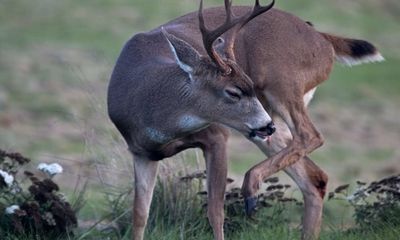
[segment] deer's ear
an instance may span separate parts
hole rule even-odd
[[[190,44],[183,40],[169,33],[162,27],[161,29],[163,34],[167,40],[171,50],[174,55],[176,63],[178,64],[181,69],[190,74],[193,70],[193,68],[197,65],[200,60],[200,55]]]

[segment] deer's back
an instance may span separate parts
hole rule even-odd
[[[240,31],[235,43],[235,53],[238,63],[253,80],[257,89],[266,89],[271,83],[272,79],[281,79],[286,77],[282,75],[294,75],[303,74],[309,82],[306,86],[305,92],[314,87],[327,78],[332,66],[334,54],[332,46],[325,38],[308,23],[297,17],[289,13],[276,9],[271,10],[257,17],[251,21]],[[205,54],[204,50],[201,46],[201,36],[198,25],[198,19],[197,12],[192,12],[169,22],[163,25],[166,29],[193,44],[201,53]],[[225,20],[225,9],[222,7],[210,8],[204,11],[204,17],[208,28],[212,29],[222,24]],[[238,16],[242,15],[251,10],[248,6],[233,7],[233,12]],[[159,31],[159,28],[152,31]]]
[[[326,79],[332,66],[334,53],[331,45],[322,35],[306,22],[291,14],[277,9],[272,9],[266,13],[259,16],[250,22],[240,31],[235,44],[235,54],[238,62],[243,69],[253,80],[258,88],[265,88],[269,83],[269,79],[279,79],[283,75],[292,75],[304,73],[310,82],[305,90],[309,90],[322,81]],[[202,54],[207,55],[202,45],[201,35],[199,29],[197,12],[192,12],[169,22],[148,32],[136,34],[126,44],[117,62],[111,83],[117,85],[123,89],[128,89],[124,86],[129,78],[129,85],[134,83],[140,85],[142,81],[154,81],[154,78],[146,77],[146,72],[152,75],[155,69],[160,73],[173,66],[173,56],[161,31],[161,27],[189,43]],[[225,11],[223,7],[216,7],[204,10],[204,17],[208,28],[214,28],[225,22]],[[232,7],[235,15],[241,15],[252,9],[247,6]],[[164,81],[162,77],[156,81]]]

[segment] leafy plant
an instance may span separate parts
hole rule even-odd
[[[72,229],[77,226],[77,221],[76,214],[69,203],[65,198],[63,194],[59,192],[59,187],[52,179],[53,176],[62,172],[62,167],[57,164],[40,164],[38,168],[46,174],[46,178],[41,178],[29,171],[19,174],[19,172],[24,165],[31,161],[19,153],[10,153],[0,150],[0,231],[6,236],[10,235],[23,236],[30,238],[39,239],[48,238],[53,239],[61,235],[72,234]],[[22,181],[27,178],[31,181],[30,185],[25,189]]]
[[[348,201],[354,208],[354,218],[358,226],[361,228],[371,229],[372,228],[377,229],[387,225],[399,227],[400,225],[400,175],[397,175],[384,178],[378,181],[373,182],[368,185],[365,182],[357,181],[357,188],[353,193],[349,194],[348,191],[348,184],[337,187],[333,192],[329,193],[329,199],[335,198]]]

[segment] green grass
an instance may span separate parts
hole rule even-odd
[[[382,101],[391,101],[398,104],[400,97],[400,81],[397,79],[400,74],[400,69],[397,67],[400,63],[400,59],[396,58],[388,58],[385,62],[373,64],[369,64],[352,67],[345,67],[338,65],[337,63],[329,80],[322,84],[316,94],[317,101],[332,101],[338,104],[357,104],[362,102],[366,105],[378,104]]]
[[[324,232],[320,239],[323,240],[357,240],[361,239],[372,240],[397,240],[400,229],[394,229],[389,226],[388,227],[377,231],[360,232],[356,231],[342,232],[344,231],[334,230],[330,232]],[[289,230],[288,228],[282,227],[281,228],[269,229],[260,229],[250,230],[245,233],[239,233],[228,239],[237,240],[269,239],[285,240],[284,239],[300,239],[300,233],[296,231]],[[148,239],[158,239],[162,240],[175,239],[180,239],[180,233],[173,230],[168,231],[164,231],[156,232],[151,233],[151,237]],[[204,240],[213,238],[209,233],[199,232],[194,237],[189,239],[192,240],[199,239]]]
[[[400,233],[400,228],[388,225],[378,230],[358,230],[332,229],[328,231],[323,231],[320,238],[322,240],[358,240],[362,239],[369,240],[397,240]],[[245,232],[238,233],[230,236],[229,239],[236,240],[273,239],[280,240],[292,240],[300,238],[300,232],[296,231],[284,226],[271,229],[264,228],[262,229],[250,229]],[[169,226],[168,229],[161,227],[155,229],[151,232],[147,232],[146,239],[155,240],[176,240],[181,239],[182,233],[181,231],[192,231],[196,233],[190,238],[184,238],[188,240],[207,240],[212,239],[212,234],[208,231],[201,229],[182,229],[181,226]],[[119,237],[108,237],[103,233],[92,233],[83,237],[78,236],[64,237],[59,239],[62,240],[99,239],[127,240],[131,239],[129,234]],[[29,236],[25,237],[4,237],[3,240],[27,240],[33,239]]]

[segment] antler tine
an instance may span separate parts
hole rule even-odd
[[[237,21],[232,21],[232,15],[231,8],[232,2],[229,0],[225,0],[226,19],[224,24],[215,29],[211,31],[207,29],[205,25],[203,13],[203,0],[200,1],[199,14],[198,12],[200,30],[202,34],[203,44],[208,54],[211,58],[224,72],[228,72],[230,70],[229,68],[213,48],[212,46],[214,41],[225,32],[227,31],[237,24]]]
[[[226,17],[226,22],[232,21],[231,20],[232,15],[231,8],[232,4],[232,0],[225,0],[224,3],[225,3]]]
[[[198,16],[199,18],[199,27],[202,34],[203,44],[208,54],[215,63],[226,73],[230,73],[230,68],[222,59],[212,47],[214,41],[220,36],[224,33],[236,26],[237,26],[233,32],[229,37],[229,41],[227,43],[228,49],[231,49],[232,51],[228,52],[228,56],[233,58],[233,45],[235,38],[237,32],[246,24],[254,18],[259,15],[267,11],[274,6],[275,0],[272,0],[271,4],[267,6],[262,7],[259,2],[259,0],[256,0],[253,9],[250,13],[243,15],[244,16],[234,18],[231,7],[233,2],[230,0],[224,0],[226,13],[226,20],[222,25],[211,31],[205,25],[203,13],[203,0],[200,0],[200,4]]]
[[[225,53],[226,54],[228,58],[235,60],[234,52],[233,49],[236,36],[240,29],[250,21],[261,14],[267,11],[273,7],[275,3],[275,0],[272,0],[272,1],[269,5],[265,6],[261,6],[259,0],[255,0],[255,4],[254,5],[253,10],[239,18],[238,23],[241,23],[234,28],[226,38]]]
[[[247,16],[248,15],[243,16],[243,20],[244,19],[242,23],[237,31],[254,18],[263,13],[267,11],[273,7],[275,3],[275,0],[272,0],[272,1],[269,5],[265,6],[264,7],[260,5],[259,0],[255,0],[255,4],[253,8],[253,11]]]

